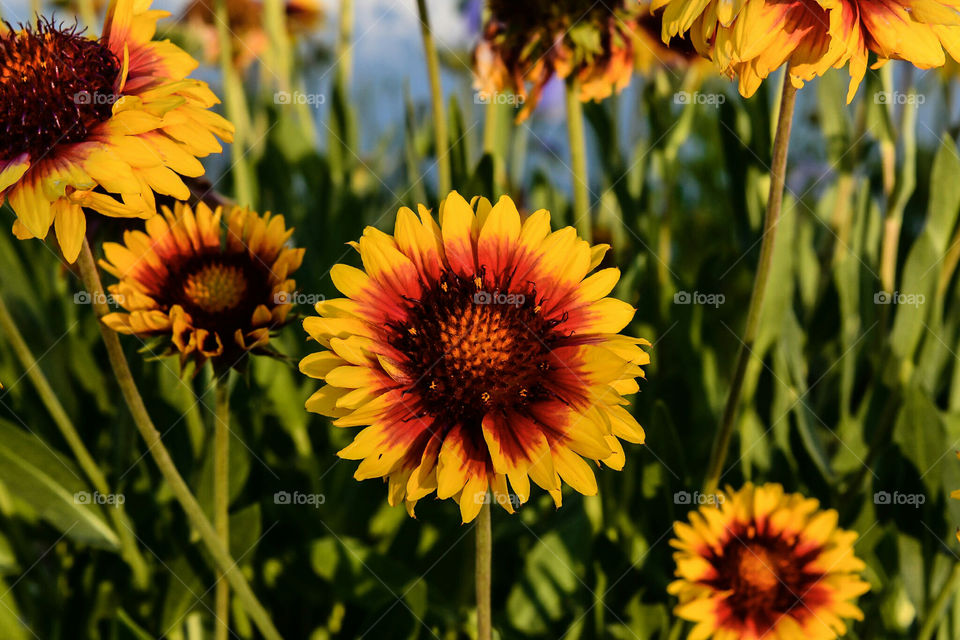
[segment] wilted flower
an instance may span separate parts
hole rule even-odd
[[[634,62],[634,34],[641,11],[640,4],[632,0],[616,0],[612,2],[585,3],[577,0],[529,0],[522,2],[511,0],[491,0],[482,39],[475,52],[476,87],[481,93],[489,96],[511,91],[524,106],[518,117],[523,120],[536,107],[545,84],[553,77],[567,78],[573,74],[579,81],[581,101],[601,100],[626,87],[632,77]]]

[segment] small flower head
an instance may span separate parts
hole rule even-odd
[[[667,589],[680,599],[675,614],[696,624],[689,638],[703,640],[708,638],[754,640],[765,638],[811,638],[830,640],[846,634],[845,618],[863,619],[862,612],[853,602],[870,588],[858,575],[866,565],[853,554],[857,533],[837,528],[837,511],[820,509],[818,501],[799,494],[786,494],[779,484],[745,485],[741,490],[719,493],[715,502],[690,513],[689,522],[675,523],[676,579]]]
[[[282,216],[260,215],[238,206],[227,210],[225,229],[221,229],[222,208],[213,210],[201,203],[195,209],[178,202],[173,211],[167,209],[146,222],[146,232],[125,232],[123,244],[105,243],[106,259],[100,264],[120,281],[108,288],[115,301],[125,310],[104,316],[103,322],[117,332],[145,337],[163,336],[169,341],[168,352],[180,354],[182,364],[192,359],[199,365],[209,359],[226,368],[237,366],[248,352],[265,352],[270,332],[283,324],[291,308],[291,296],[296,284],[289,276],[300,267],[304,250],[286,247],[293,229],[287,229]]]
[[[625,455],[620,440],[642,444],[645,434],[625,406],[648,362],[644,340],[618,335],[635,314],[632,306],[608,296],[620,276],[616,268],[603,269],[589,275],[599,264],[608,246],[591,247],[570,227],[551,232],[549,212],[539,211],[522,220],[513,202],[505,196],[493,207],[485,198],[468,203],[455,191],[441,204],[439,226],[427,209],[399,211],[393,236],[369,227],[356,244],[364,269],[337,264],[330,274],[345,297],[317,304],[319,316],[306,319],[303,327],[323,349],[300,362],[301,372],[326,382],[307,402],[307,409],[334,418],[336,427],[365,426],[340,457],[361,461],[354,476],[359,480],[382,477],[388,481],[390,504],[406,503],[411,515],[416,501],[430,494],[458,500],[463,521],[473,520],[490,492],[507,511],[529,500],[531,479],[561,504],[561,479],[583,494],[596,494],[597,483],[588,460],[622,469]]]

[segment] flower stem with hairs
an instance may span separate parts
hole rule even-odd
[[[280,635],[266,610],[254,594],[242,572],[235,569],[237,564],[219,539],[217,533],[179,472],[150,417],[134,379],[117,334],[100,322],[99,327],[115,377],[136,425],[147,445],[149,451],[193,527],[197,531],[219,570],[223,573],[262,635],[269,640],[281,640]],[[93,309],[98,319],[109,313],[97,267],[88,241],[84,240],[79,259],[79,264],[84,284],[93,300]]]
[[[224,548],[229,550],[229,447],[230,427],[229,384],[230,373],[228,371],[220,377],[214,372],[215,396],[214,458],[214,524],[220,541]],[[227,640],[229,633],[229,584],[223,578],[223,574],[219,573],[215,596],[217,624],[215,640]]]
[[[491,605],[492,545],[491,514],[490,503],[483,505],[478,515],[476,527],[476,563],[475,567],[477,614],[477,640],[492,640]]]
[[[771,268],[777,227],[781,212],[789,144],[797,89],[793,85],[790,79],[789,69],[785,68],[783,74],[783,85],[772,155],[772,164],[770,170],[770,186],[762,234],[760,256],[749,304],[745,329],[738,354],[729,392],[711,453],[704,484],[706,493],[714,492],[718,486],[730,444],[748,362],[751,356],[760,324],[760,317]]]

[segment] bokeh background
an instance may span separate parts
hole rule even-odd
[[[937,616],[933,638],[960,638],[960,596],[956,592],[960,503],[948,497],[960,484],[960,319],[956,269],[960,256],[960,158],[956,147],[955,69],[925,72],[893,64],[869,74],[852,105],[843,105],[847,75],[834,71],[801,90],[772,279],[723,483],[779,482],[839,510],[841,526],[860,532],[856,547],[873,590],[859,601],[866,619],[853,625],[848,638],[914,638],[929,615]],[[683,101],[685,70],[655,66],[613,99],[585,106],[594,238],[614,246],[606,261],[624,272],[615,294],[639,309],[629,332],[652,340],[652,363],[632,409],[648,433],[646,446],[628,445],[625,470],[599,472],[599,497],[566,493],[560,510],[541,492],[515,516],[494,511],[493,624],[502,638],[682,639],[688,630],[671,615],[672,524],[694,507],[732,372],[758,256],[778,78],[744,101],[726,80],[708,77],[698,91],[713,99]],[[151,571],[147,588],[134,588],[103,505],[82,504],[75,494],[91,490],[4,336],[0,335],[0,619],[0,638],[200,639],[211,635],[214,576],[194,534],[150,458],[117,391],[80,281],[50,246],[0,233],[0,293],[113,489],[121,495]],[[295,363],[310,350],[296,321],[277,336],[287,360],[255,359],[232,390],[231,550],[286,638],[468,638],[474,626],[473,526],[463,526],[453,501],[421,500],[415,520],[387,504],[384,484],[353,481],[354,464],[335,455],[353,436],[302,408],[317,383],[298,374]],[[283,213],[308,253],[296,278],[303,297],[334,296],[329,269],[357,258],[345,244],[370,224],[390,231],[397,208],[438,201],[429,87],[414,0],[326,1],[311,27],[291,36],[289,52],[241,44],[254,57],[229,80],[212,60],[197,75],[240,105],[242,144],[207,162],[209,184],[194,185],[197,194],[248,192],[258,209]],[[515,125],[513,105],[487,106],[473,88],[471,57],[480,32],[482,2],[428,2],[441,56],[454,186],[467,196],[510,194],[525,212],[548,207],[556,225],[573,223],[562,86],[554,82],[529,120]],[[156,358],[150,343],[123,339],[155,424],[201,503],[211,511],[213,394],[207,372],[183,380],[174,359]],[[204,60],[204,32],[170,19],[162,26],[168,36]],[[100,219],[91,225],[92,241],[114,240],[136,224]],[[30,5],[2,3],[2,18],[14,24],[29,19]],[[235,606],[235,637],[258,637],[241,609]],[[314,505],[282,504],[281,492],[318,495]],[[482,152],[487,119],[496,112],[492,156]],[[72,22],[69,5],[43,9]],[[156,6],[180,15],[185,5],[159,1]],[[890,257],[881,250],[890,234],[898,240]],[[4,206],[0,219],[9,228],[14,214]]]

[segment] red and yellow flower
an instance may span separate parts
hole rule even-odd
[[[6,198],[18,217],[13,230],[19,238],[45,238],[52,225],[66,260],[73,262],[80,251],[86,228],[83,206],[116,217],[148,217],[156,213],[154,192],[186,199],[190,194],[180,175],[195,177],[205,173],[198,159],[222,150],[217,139],[232,140],[233,125],[208,109],[219,101],[204,82],[187,78],[198,63],[168,41],[153,41],[157,20],[168,13],[150,9],[150,0],[114,0],[108,9],[103,35],[98,41],[84,37],[77,30],[42,21],[36,26],[0,34],[0,55],[4,59],[0,75],[0,203]]]
[[[211,209],[201,202],[194,211],[190,206],[178,202],[173,211],[167,209],[146,221],[146,231],[125,231],[123,244],[105,243],[102,267],[120,280],[108,290],[124,311],[107,314],[102,321],[116,332],[144,337],[166,336],[170,339],[169,353],[179,352],[182,365],[192,359],[199,366],[210,358],[227,367],[237,366],[248,352],[265,352],[271,331],[284,323],[291,308],[295,282],[288,277],[301,266],[304,250],[286,246],[294,230],[286,228],[283,216],[261,215],[241,207]],[[220,226],[225,212],[225,230]]]
[[[863,615],[854,600],[870,588],[858,575],[866,566],[855,556],[853,546],[858,533],[837,528],[837,511],[819,509],[819,502],[799,494],[786,494],[779,484],[747,485],[735,492],[730,489],[717,495],[715,502],[690,513],[689,522],[675,523],[676,579],[667,589],[680,599],[675,614],[696,624],[689,640],[759,640],[763,638],[787,640],[831,640],[847,633],[844,618],[863,619]]]
[[[581,101],[601,101],[626,87],[632,77],[634,65],[634,35],[641,10],[636,0],[618,0],[612,3],[601,2],[586,6],[575,0],[528,0],[522,3],[511,0],[491,0],[482,39],[475,52],[476,89],[489,98],[503,92],[512,92],[524,106],[517,119],[524,120],[538,104],[544,86],[554,76],[565,79],[575,77],[579,83]]]
[[[642,444],[645,434],[627,409],[625,397],[638,391],[636,379],[649,359],[642,339],[619,335],[636,312],[629,304],[608,296],[620,276],[616,268],[596,270],[608,246],[591,246],[570,227],[551,232],[549,212],[537,211],[523,221],[513,202],[505,196],[494,206],[481,197],[469,203],[454,191],[441,203],[439,226],[427,209],[400,209],[392,236],[369,226],[355,246],[364,269],[339,264],[330,271],[334,284],[346,296],[317,304],[318,317],[305,319],[304,328],[324,349],[301,360],[301,372],[326,382],[307,402],[306,409],[334,418],[335,427],[365,427],[339,456],[360,461],[355,478],[386,478],[390,505],[405,502],[412,516],[415,503],[430,494],[458,500],[463,521],[472,521],[491,489],[495,500],[508,511],[529,500],[531,479],[561,504],[561,479],[583,494],[597,493],[596,476],[584,458],[619,469],[625,462],[620,439]]]
[[[870,53],[877,54],[877,67],[890,59],[905,60],[922,69],[940,67],[946,63],[945,52],[957,60],[960,53],[960,3],[953,0],[654,0],[653,9],[664,8],[663,41],[688,32],[698,51],[714,60],[720,70],[731,77],[738,77],[740,93],[748,97],[754,94],[763,79],[783,64],[788,62],[791,79],[796,87],[834,67],[848,66],[851,77],[847,100],[851,101],[865,74]]]

